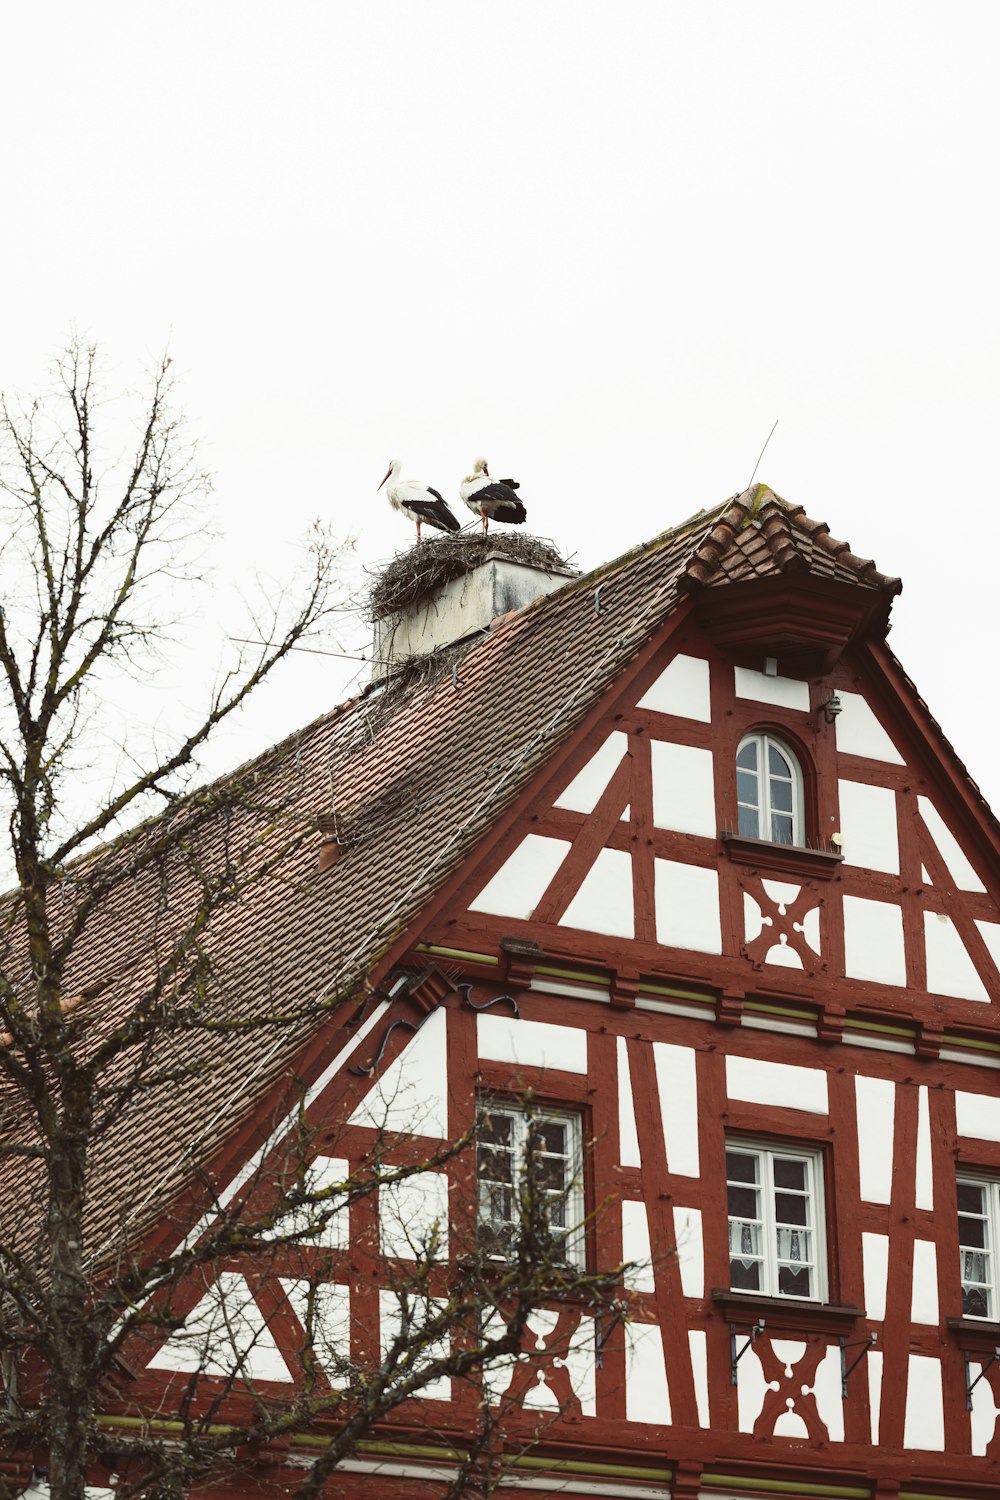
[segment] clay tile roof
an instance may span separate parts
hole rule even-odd
[[[796,572],[839,581],[886,592],[890,596],[900,593],[901,580],[881,574],[872,561],[855,556],[847,543],[833,540],[825,523],[810,520],[800,505],[790,505],[763,484],[757,484],[733,499],[713,530],[689,561],[684,576],[685,586],[718,586],[747,579]]]

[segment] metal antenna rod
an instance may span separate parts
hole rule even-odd
[[[752,484],[758,468],[775,429],[776,429],[779,419],[775,419],[773,426],[763,446],[746,487],[748,489]]]

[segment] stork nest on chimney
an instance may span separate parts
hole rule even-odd
[[[509,531],[496,531],[484,536],[480,531],[439,534],[427,539],[398,555],[373,580],[368,601],[368,618],[374,622],[400,612],[433,595],[454,578],[463,576],[493,556],[548,569],[567,571],[570,566],[550,540]]]

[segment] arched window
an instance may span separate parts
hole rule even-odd
[[[746,735],[740,743],[736,759],[737,777],[738,831],[741,836],[763,839],[786,845],[804,844],[802,773],[797,759],[786,745],[766,732],[761,731]]]

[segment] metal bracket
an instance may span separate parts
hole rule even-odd
[[[871,1333],[868,1338],[848,1344],[843,1336],[839,1338],[841,1366],[841,1396],[844,1401],[848,1396],[848,1383],[850,1376],[860,1363],[865,1358],[877,1342],[877,1333]],[[848,1367],[847,1360],[847,1349],[859,1348],[861,1351]]]
[[[615,1302],[611,1304],[612,1315],[606,1330],[603,1323],[603,1308],[598,1308],[595,1313],[595,1366],[603,1369],[603,1351],[606,1344],[611,1335],[624,1319],[626,1309],[624,1304]]]
[[[972,1398],[972,1393],[978,1383],[984,1378],[991,1367],[1000,1360],[1000,1346],[994,1348],[993,1354],[981,1367],[979,1375],[970,1384],[970,1355],[968,1351],[963,1350],[966,1390],[966,1409],[971,1411],[973,1407]]]
[[[399,1019],[389,1026],[384,1035],[378,1053],[370,1065],[366,1066],[350,1066],[347,1071],[355,1077],[368,1077],[376,1071],[384,1055],[393,1033],[398,1029],[406,1029],[413,1033],[417,1032],[422,1021],[416,1025],[404,1019]]]
[[[480,1004],[475,1004],[471,999],[471,986],[461,986],[470,992],[466,997],[466,1003],[473,1011],[480,1013],[490,1010],[495,1006],[504,1003],[510,1004],[514,1017],[520,1019],[520,1012],[517,1002],[513,996],[506,994],[500,995]]]
[[[736,1386],[738,1382],[738,1364],[742,1357],[764,1331],[765,1325],[765,1320],[761,1319],[749,1327],[741,1327],[735,1323],[730,1323],[731,1351],[731,1383]],[[742,1334],[748,1334],[747,1340],[743,1347],[737,1350],[737,1339]]]

